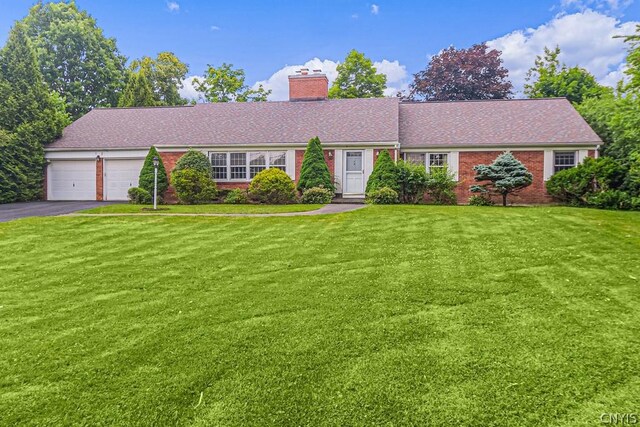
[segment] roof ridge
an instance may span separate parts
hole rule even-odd
[[[508,98],[504,99],[466,100],[434,100],[414,101],[410,100],[406,101],[401,101],[401,104],[425,104],[448,103],[470,103],[493,102],[504,102],[527,101],[538,101],[561,100],[567,100],[567,97],[547,97],[543,98]]]

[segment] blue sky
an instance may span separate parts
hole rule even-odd
[[[521,88],[525,70],[545,45],[559,44],[565,51],[563,58],[569,65],[580,65],[589,69],[602,81],[610,84],[622,76],[624,47],[619,40],[612,41],[610,36],[632,31],[640,17],[640,3],[628,0],[444,1],[377,0],[373,2],[353,0],[295,1],[260,1],[142,0],[131,1],[77,0],[77,4],[94,16],[107,35],[116,38],[121,52],[130,58],[171,50],[190,66],[190,75],[202,74],[207,64],[231,63],[245,69],[249,85],[259,81],[274,90],[274,99],[282,98],[287,72],[304,64],[322,67],[332,78],[336,65],[352,47],[362,51],[388,75],[391,91],[406,87],[412,74],[425,67],[429,56],[450,45],[465,47],[478,42],[489,41],[491,46],[501,49],[515,85]],[[0,0],[0,43],[4,43],[8,31],[15,20],[22,18],[33,4],[33,0]]]

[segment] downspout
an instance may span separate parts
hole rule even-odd
[[[599,153],[600,147],[599,143],[596,147],[595,154],[595,159],[598,159],[599,157]]]

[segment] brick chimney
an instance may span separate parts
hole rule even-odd
[[[328,98],[328,79],[325,74],[323,74],[321,70],[315,70],[311,73],[309,73],[309,69],[304,68],[296,72],[296,75],[292,75],[288,76],[289,86],[289,101],[301,101],[324,100]]]

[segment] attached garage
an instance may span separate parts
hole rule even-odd
[[[49,163],[47,171],[47,199],[59,201],[76,200],[96,200],[96,164],[95,160],[54,160]]]
[[[128,199],[128,192],[129,188],[138,186],[138,179],[145,159],[104,159],[104,200],[111,201],[122,201]]]

